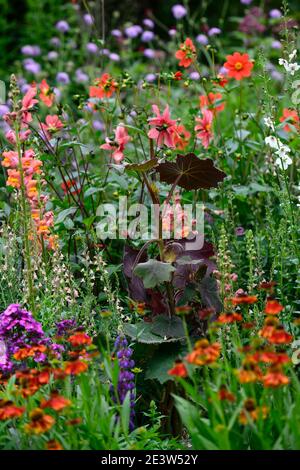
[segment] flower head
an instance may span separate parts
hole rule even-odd
[[[176,52],[175,57],[180,60],[179,61],[179,65],[184,67],[186,68],[190,66],[195,60],[196,56],[196,49],[191,39],[187,38],[184,43],[180,44],[180,49]]]
[[[148,132],[148,137],[152,139],[156,140],[158,146],[166,145],[168,147],[173,148],[174,146],[173,136],[174,136],[176,121],[171,119],[170,115],[169,106],[166,107],[162,114],[161,114],[159,109],[157,105],[153,105],[152,109],[156,117],[148,119],[149,124],[154,127]]]
[[[235,80],[240,80],[251,75],[251,71],[253,67],[253,63],[249,59],[249,55],[246,53],[241,55],[239,52],[235,52],[233,55],[229,55],[225,58],[227,58],[227,62],[225,62],[224,66],[228,71],[228,76],[237,79]]]
[[[119,125],[115,130],[115,139],[113,140],[108,139],[110,138],[106,138],[106,143],[101,145],[100,148],[112,151],[112,157],[115,161],[116,163],[120,163],[124,158],[124,152],[126,144],[131,140],[130,136],[128,134],[127,129],[123,125]]]
[[[95,80],[95,86],[91,86],[90,89],[90,97],[93,98],[99,98],[101,99],[105,97],[110,98],[117,88],[117,85],[113,78],[112,78],[110,74],[106,73],[104,73],[101,77]]]
[[[212,125],[213,119],[213,114],[210,110],[206,109],[204,109],[202,113],[204,117],[200,118],[200,117],[196,118],[196,122],[198,123],[195,127],[195,131],[197,132],[196,136],[200,139],[204,147],[207,148],[209,145],[213,137]]]

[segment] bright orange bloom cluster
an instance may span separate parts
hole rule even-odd
[[[196,342],[194,346],[194,350],[189,354],[187,355],[186,359],[189,363],[200,366],[204,365],[208,365],[213,363],[219,358],[221,350],[220,344],[216,342],[211,344],[209,342],[207,339],[203,339]]]
[[[245,304],[248,305],[256,303],[258,299],[257,296],[253,295],[252,296],[244,294],[245,295],[240,295],[229,299],[229,303],[230,302],[234,305],[241,305]]]
[[[19,417],[24,413],[25,409],[24,407],[17,407],[12,401],[0,399],[0,421],[3,421]]]
[[[46,444],[46,449],[49,450],[63,450],[63,448],[59,442],[57,440],[53,439],[51,440],[49,440]]]
[[[260,419],[266,419],[267,416],[269,411],[268,407],[264,406],[257,406],[254,399],[248,398],[249,399],[245,400],[243,408],[239,416],[239,420],[241,424],[245,425],[252,421],[257,421]]]
[[[280,313],[284,308],[277,300],[273,299],[269,298],[271,299],[268,299],[264,310],[267,315],[276,315]]]
[[[182,66],[186,68],[190,66],[195,60],[196,56],[196,50],[195,46],[190,38],[187,38],[184,43],[180,44],[180,49],[176,51],[175,56],[179,61],[179,66]]]
[[[67,341],[75,348],[80,347],[84,345],[90,345],[92,342],[92,340],[86,333],[82,332],[76,332],[75,334],[70,336]]]
[[[90,89],[89,94],[90,98],[97,98],[102,99],[106,97],[106,98],[110,98],[117,89],[117,84],[110,74],[106,73],[105,73],[99,78],[95,79],[95,86],[90,86]]]
[[[249,60],[249,55],[245,53],[246,54],[240,54],[239,52],[235,52],[233,55],[229,55],[225,58],[227,58],[227,62],[225,62],[224,66],[228,71],[228,76],[237,79],[235,80],[240,80],[251,75],[251,71],[253,67],[253,62]]]
[[[216,322],[222,324],[234,323],[235,322],[242,321],[243,318],[241,314],[237,313],[233,312],[235,313],[227,313],[221,314],[218,318]]]
[[[289,344],[293,340],[293,336],[286,331],[282,325],[280,325],[278,318],[272,317],[267,317],[264,323],[263,328],[259,331],[259,335],[263,338],[265,338],[269,343],[274,344]]]
[[[40,404],[40,408],[44,409],[45,408],[50,408],[56,411],[60,411],[67,407],[71,405],[71,401],[62,396],[60,396],[56,390],[51,393],[51,397],[47,400],[42,400]]]
[[[168,375],[180,377],[184,378],[188,376],[188,372],[186,366],[181,362],[177,362],[174,366],[173,368],[168,371]]]
[[[41,408],[36,408],[30,413],[29,418],[30,416],[30,422],[24,426],[25,430],[25,431],[31,434],[36,434],[36,435],[45,433],[51,429],[55,423],[55,419],[50,415],[45,414]]]
[[[16,383],[23,397],[27,398],[26,397],[34,395],[43,385],[49,383],[50,377],[50,368],[45,368],[41,370],[35,369],[21,370],[16,372]]]

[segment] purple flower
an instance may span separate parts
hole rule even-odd
[[[80,69],[77,69],[75,73],[76,77],[76,81],[80,83],[83,83],[88,81],[89,80],[89,76]]]
[[[66,21],[62,20],[61,20],[56,23],[56,28],[59,32],[64,33],[68,32],[70,28],[68,23]]]
[[[30,58],[23,60],[24,69],[27,71],[35,75],[39,74],[41,70],[41,67],[39,63]]]
[[[141,37],[141,39],[143,42],[147,42],[152,41],[154,37],[154,33],[151,31],[144,31]]]
[[[181,4],[177,4],[173,6],[171,10],[172,10],[172,15],[173,13],[174,18],[178,20],[186,16],[187,12],[186,8],[182,5]]]
[[[86,49],[89,53],[93,54],[97,54],[98,50],[98,48],[96,44],[90,42],[86,44]]]
[[[274,40],[273,42],[272,40],[271,47],[274,49],[281,49],[282,47],[282,45],[280,41],[276,40]]]
[[[103,122],[99,120],[93,120],[92,124],[94,129],[97,131],[103,131],[105,128],[105,126]]]
[[[62,320],[56,323],[56,330],[57,336],[64,336],[66,335],[77,326],[76,323],[75,319],[65,319],[67,320]]]
[[[56,76],[56,81],[61,84],[65,85],[70,83],[69,75],[67,73],[63,72],[58,72]]]
[[[150,59],[156,58],[155,57],[155,51],[152,49],[148,49],[150,48],[146,49],[143,52],[144,56]]]
[[[36,56],[40,55],[41,51],[40,47],[38,46],[26,45],[21,48],[21,51],[24,56],[25,55],[32,56]]]
[[[208,32],[208,36],[212,36],[217,35],[221,33],[221,29],[216,27],[211,27],[213,28],[210,28]]]
[[[156,75],[152,73],[150,73],[145,76],[145,81],[149,82],[150,83],[155,81],[156,79]]]
[[[88,14],[84,14],[83,17],[83,21],[84,19],[85,24],[90,26],[91,25],[94,23],[94,17],[93,19],[92,15]]]
[[[236,228],[235,231],[236,236],[243,236],[245,233],[245,231],[243,227],[241,226],[240,226]]]
[[[58,55],[57,51],[49,51],[48,55],[47,56],[48,60],[53,61],[51,60],[55,61],[58,57]]]
[[[251,4],[252,0],[240,0],[242,4],[247,5]]]
[[[147,28],[153,29],[155,25],[153,21],[151,19],[147,18],[146,17],[143,21],[144,26],[149,27]]]
[[[105,49],[102,49],[99,51],[99,55],[103,55],[107,56],[111,53],[110,52],[107,48],[103,48]]]
[[[117,38],[121,38],[122,37],[122,33],[121,31],[117,29],[113,29],[111,32],[111,35]]]
[[[271,71],[271,76],[275,81],[279,81],[279,82],[283,81],[283,74],[276,70],[272,70],[274,71]]]
[[[59,47],[61,43],[60,39],[58,37],[54,37],[50,39],[50,45],[54,46],[55,47]]]
[[[202,34],[198,34],[200,35],[197,35],[196,40],[199,44],[203,45],[207,45],[209,41],[206,35]]]
[[[8,106],[4,104],[0,104],[0,117],[1,117],[8,113],[10,110]]]
[[[132,39],[137,37],[142,32],[142,28],[138,25],[133,25],[126,28],[125,29],[125,33],[127,37]]]
[[[276,9],[271,9],[269,13],[269,17],[274,19],[281,18],[282,14],[280,10]]]
[[[177,30],[175,29],[170,29],[168,32],[168,33],[170,37],[174,37],[177,33]]]
[[[199,80],[200,78],[200,74],[196,71],[192,72],[191,72],[189,76],[191,80]]]
[[[109,56],[110,60],[112,60],[114,62],[119,62],[120,60],[120,56],[116,53],[110,53]]]

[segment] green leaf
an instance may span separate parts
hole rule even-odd
[[[160,336],[157,335],[152,332],[152,324],[142,321],[135,324],[124,324],[124,333],[132,339],[140,343],[151,344],[169,343],[179,341],[179,338],[172,338],[165,340]]]
[[[64,210],[59,213],[55,219],[55,224],[58,224],[63,222],[66,218],[68,216],[75,213],[77,209],[77,207],[71,207],[69,208]]]
[[[180,338],[184,338],[185,335],[183,325],[181,318],[177,317],[173,317],[169,318],[168,316],[164,315],[160,315],[155,317],[151,331],[159,336],[167,338],[171,337]]]
[[[145,376],[146,379],[157,380],[162,384],[171,379],[171,378],[168,374],[168,370],[170,370],[174,364],[175,361],[178,357],[182,351],[180,346],[177,344],[168,345],[162,344],[164,345],[159,346],[152,357],[148,362],[147,366],[147,370]]]
[[[152,288],[164,282],[167,282],[171,280],[171,275],[176,269],[170,264],[152,259],[144,263],[139,263],[135,268],[133,272],[138,277],[142,278],[145,288]]]
[[[153,158],[153,159],[139,163],[127,164],[125,165],[125,169],[126,171],[131,170],[139,172],[143,172],[143,173],[148,171],[155,167],[158,163],[158,159],[157,158]]]

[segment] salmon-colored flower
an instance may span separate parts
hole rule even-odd
[[[44,135],[49,139],[52,137],[50,136],[64,127],[64,125],[63,124],[57,115],[48,115],[47,117],[46,115],[45,123],[41,123],[41,125],[40,125]]]
[[[221,348],[220,344],[216,342],[211,344],[205,339],[195,342],[194,349],[191,353],[187,355],[186,359],[189,363],[200,366],[214,363],[220,356]]]
[[[55,419],[50,415],[45,414],[41,408],[36,408],[31,412],[29,416],[31,421],[27,424],[26,423],[25,428],[26,432],[33,434],[42,434],[46,432],[52,428],[55,423]]]
[[[279,120],[286,125],[282,128],[287,132],[292,132],[290,131],[300,130],[299,121],[299,116],[296,110],[291,109],[287,108],[284,108],[283,113]]]
[[[35,86],[31,86],[28,90],[24,96],[22,100],[22,109],[21,107],[22,115],[22,122],[23,124],[27,124],[31,122],[32,120],[32,116],[30,112],[30,111],[38,101],[35,97],[37,92],[37,90]]]
[[[196,118],[196,122],[198,123],[195,127],[195,131],[197,132],[196,136],[200,139],[204,147],[207,148],[209,145],[213,137],[212,125],[213,119],[213,114],[210,110],[204,109],[202,113],[203,117],[199,118],[201,117]]]
[[[168,371],[168,375],[180,377],[184,378],[188,376],[188,372],[186,367],[183,362],[179,362],[175,364],[173,368]]]
[[[276,315],[280,313],[284,308],[277,300],[273,299],[268,299],[266,304],[264,312],[268,315]]]
[[[229,55],[225,58],[227,58],[227,62],[225,62],[224,66],[228,71],[228,76],[237,79],[235,80],[240,80],[251,75],[251,71],[253,67],[253,62],[249,60],[249,55],[246,53],[241,55],[239,52],[235,52],[233,55]]]
[[[40,404],[40,408],[44,409],[45,408],[50,408],[56,411],[60,411],[67,407],[71,405],[71,401],[62,396],[60,396],[56,390],[51,393],[51,397],[47,400],[42,400]]]
[[[45,79],[43,79],[39,86],[40,93],[39,96],[41,100],[47,107],[51,107],[54,101],[54,94]]]
[[[222,94],[220,93],[213,93],[211,92],[206,95],[202,95],[199,97],[200,103],[200,109],[202,110],[207,108],[215,114],[225,109],[225,104],[222,100]]]
[[[158,146],[166,145],[167,147],[174,148],[174,143],[173,139],[175,130],[176,121],[171,119],[170,115],[169,106],[166,107],[162,114],[160,114],[160,111],[157,105],[152,105],[152,109],[156,117],[152,118],[148,120],[150,126],[154,126],[148,133],[148,137],[155,140]]]
[[[223,75],[222,74],[218,74],[217,76],[217,80],[213,83],[216,85],[218,85],[222,87],[223,89],[224,87],[228,82],[227,78]]]
[[[263,385],[267,388],[275,388],[286,385],[290,382],[289,378],[281,371],[280,367],[276,366],[272,366],[263,377],[262,379]]]
[[[101,99],[105,97],[110,98],[117,89],[117,84],[111,76],[110,74],[106,73],[104,73],[101,77],[96,79],[95,82],[95,86],[90,86],[90,92],[89,94],[91,98],[97,98]]]
[[[183,150],[186,148],[189,143],[189,142],[191,135],[189,131],[183,125],[179,124],[181,125],[175,125],[174,127],[173,142],[176,149]]]
[[[175,57],[180,60],[179,61],[179,66],[182,66],[186,68],[190,66],[195,60],[196,56],[196,50],[195,46],[190,38],[187,38],[184,43],[180,44],[180,49],[176,51]]]
[[[69,337],[67,340],[73,347],[78,347],[84,345],[90,345],[92,342],[92,340],[86,333],[82,332],[77,332]]]
[[[128,134],[127,130],[123,125],[119,125],[115,130],[115,139],[111,141],[108,137],[105,139],[106,143],[101,145],[100,148],[112,151],[112,157],[115,161],[116,163],[120,163],[124,158],[124,152],[126,144],[131,140],[130,136]]]

